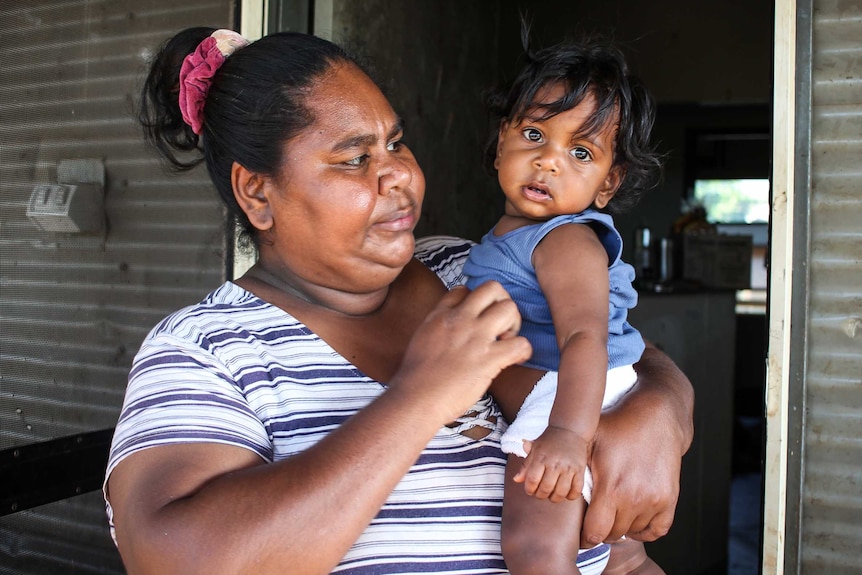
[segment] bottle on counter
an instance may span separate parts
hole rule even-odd
[[[634,247],[634,260],[633,265],[635,269],[636,279],[635,281],[638,286],[644,287],[651,283],[654,278],[653,253],[654,248],[652,241],[652,236],[650,228],[645,226],[640,226],[635,230]]]
[[[674,278],[674,243],[673,238],[669,237],[661,238],[659,249],[659,282],[665,284],[671,282]]]

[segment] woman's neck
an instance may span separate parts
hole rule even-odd
[[[388,285],[378,290],[368,293],[353,293],[313,284],[296,277],[274,272],[259,261],[241,278],[234,283],[269,302],[291,311],[297,312],[301,310],[322,312],[328,311],[349,316],[363,316],[375,313],[384,305],[390,290]]]
[[[310,298],[308,292],[297,290],[295,286],[269,274],[265,268],[254,267],[236,283],[265,301],[287,312],[363,373],[379,382],[389,382],[400,365],[407,345],[418,327],[446,292],[446,287],[434,273],[417,260],[412,260],[377,299],[355,296],[348,298],[339,297],[322,301]]]

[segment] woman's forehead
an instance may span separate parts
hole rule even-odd
[[[370,117],[395,117],[392,107],[377,85],[360,69],[356,65],[343,63],[335,65],[314,84],[307,97],[306,107],[314,114],[315,123],[335,118],[346,119],[353,117],[357,121]]]
[[[375,83],[359,68],[351,64],[336,64],[309,89],[304,106],[313,119],[310,124],[285,143],[292,155],[298,152],[328,155],[346,153],[346,149],[355,150],[382,140],[390,141],[393,131],[400,131],[400,119]]]

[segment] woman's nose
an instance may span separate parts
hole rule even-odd
[[[410,169],[406,162],[397,158],[391,158],[386,165],[382,166],[379,177],[379,193],[386,195],[391,191],[397,189],[403,189],[409,185],[412,179],[412,174]]]

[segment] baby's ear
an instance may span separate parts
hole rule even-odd
[[[606,207],[606,206],[616,193],[620,186],[624,175],[624,170],[618,166],[613,166],[607,176],[594,201],[594,207],[601,209]]]
[[[497,144],[496,149],[496,153],[493,165],[496,170],[499,170],[499,166],[503,143],[505,135],[508,130],[510,123],[506,120],[502,120],[499,127]]]

